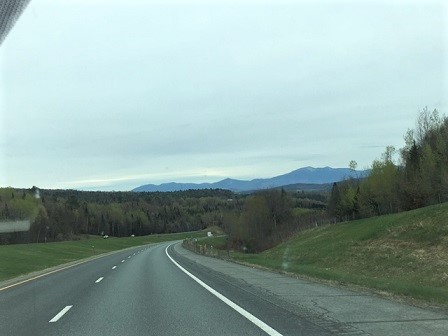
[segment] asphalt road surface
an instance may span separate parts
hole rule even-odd
[[[329,335],[328,331],[292,313],[280,305],[264,299],[263,294],[234,285],[231,280],[217,277],[205,268],[196,267],[184,261],[169,246],[169,242],[120,252],[65,269],[13,287],[0,290],[0,335],[308,335]]]

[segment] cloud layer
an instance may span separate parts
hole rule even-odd
[[[3,164],[0,184],[27,187],[33,186],[66,188],[129,189],[139,184],[172,181],[214,181],[223,177],[246,178],[273,176],[303,166],[346,166],[351,159],[357,160],[362,168],[378,157],[386,145],[401,146],[403,133],[413,125],[418,110],[426,106],[446,112],[447,72],[447,8],[440,3],[402,2],[398,5],[370,2],[366,5],[346,2],[330,5],[326,2],[275,5],[233,4],[208,5],[191,3],[173,5],[115,2],[109,6],[73,1],[63,5],[48,1],[33,1],[0,49],[0,96],[2,119],[0,146]]]

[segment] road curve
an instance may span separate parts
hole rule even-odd
[[[195,268],[179,260],[173,250],[167,249],[171,242],[124,251],[87,262],[11,288],[0,291],[0,335],[211,335],[296,335],[300,334],[313,335],[328,335],[325,331],[314,325],[300,319],[282,308],[267,301],[226,281],[215,277],[205,269]],[[212,290],[205,289],[208,285]]]

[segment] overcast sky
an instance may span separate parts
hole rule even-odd
[[[387,145],[403,146],[403,134],[414,125],[418,111],[427,106],[446,114],[448,85],[448,10],[442,1],[369,1],[361,5],[356,1],[263,2],[241,1],[32,0],[0,48],[0,186],[91,189],[96,190],[129,190],[142,184],[168,182],[212,182],[227,177],[246,179],[275,176],[305,166],[347,167],[350,160],[355,159],[361,168],[368,167],[374,159],[379,157]]]

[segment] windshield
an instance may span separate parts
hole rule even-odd
[[[0,323],[8,334],[32,334],[39,329],[44,335],[99,334],[296,334],[323,335],[351,333],[396,334],[402,326],[408,335],[444,334],[447,329],[447,279],[448,153],[447,86],[448,6],[442,1],[273,1],[13,0],[0,3],[0,259]]]

